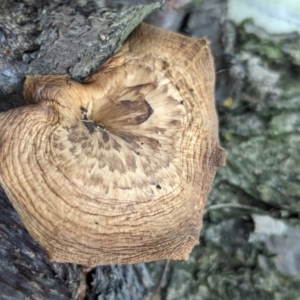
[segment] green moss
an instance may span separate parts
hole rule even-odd
[[[245,20],[238,28],[238,47],[242,47],[242,49],[258,55],[266,60],[271,63],[281,64],[291,62],[300,65],[300,52],[299,48],[300,42],[300,36],[269,35],[260,28],[255,26],[252,20]]]
[[[227,114],[220,117],[220,135],[221,143],[228,152],[227,166],[219,169],[206,208],[220,203],[247,205],[248,209],[229,206],[206,211],[201,239],[201,246],[195,248],[188,262],[175,262],[164,299],[173,299],[230,300],[234,299],[255,300],[259,299],[270,300],[299,299],[300,277],[288,277],[279,272],[274,262],[274,253],[270,253],[264,245],[258,242],[233,243],[232,239],[234,234],[228,225],[238,219],[246,219],[255,211],[268,215],[275,213],[293,228],[300,228],[299,216],[300,212],[299,198],[300,192],[300,82],[298,66],[294,65],[297,51],[293,58],[284,45],[289,45],[290,49],[297,49],[297,38],[292,41],[287,36],[271,37],[251,26],[246,22],[238,28],[236,55],[245,67],[246,74],[240,97],[236,97],[233,104],[229,106]]]

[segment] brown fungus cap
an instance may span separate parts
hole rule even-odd
[[[52,261],[76,263],[91,266],[101,264],[134,263],[165,259],[187,259],[194,245],[198,244],[203,211],[217,167],[225,163],[226,152],[219,145],[217,119],[214,102],[214,67],[207,40],[190,38],[142,24],[131,35],[123,47],[97,71],[81,84],[65,76],[36,76],[27,78],[24,88],[24,94],[29,105],[0,114],[0,182],[29,232],[44,248]]]

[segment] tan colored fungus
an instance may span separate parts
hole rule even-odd
[[[0,182],[29,232],[46,250],[51,261],[76,263],[91,266],[101,264],[134,263],[165,259],[187,259],[192,248],[198,243],[204,207],[217,167],[225,163],[226,152],[219,146],[218,125],[214,102],[214,67],[207,40],[190,38],[142,24],[131,34],[123,47],[96,72],[87,78],[82,84],[72,80],[67,76],[40,76],[28,77],[24,86],[24,95],[29,104],[0,114]]]

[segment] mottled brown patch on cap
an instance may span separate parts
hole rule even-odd
[[[54,145],[52,146],[60,151],[64,150],[65,148],[65,146],[63,142],[55,142],[52,144]]]
[[[109,133],[105,131],[102,131],[102,136],[104,143],[107,143],[109,140]]]
[[[162,69],[165,70],[170,67],[170,66],[169,62],[168,62],[164,60],[162,63]]]
[[[125,174],[126,172],[126,168],[123,163],[122,160],[114,155],[112,159],[107,162],[109,167],[109,170],[112,172],[118,171],[121,174]]]
[[[127,116],[126,123],[126,125],[138,125],[144,123],[153,113],[153,109],[145,99],[141,99],[141,100],[134,101],[130,100],[122,100],[121,103],[124,106],[119,108],[122,112],[123,110],[123,114]]]
[[[120,144],[114,139],[113,139],[112,143],[112,147],[119,152],[120,152],[121,147],[122,148]]]
[[[93,134],[95,131],[95,126],[89,121],[83,121],[84,124],[89,133],[89,134]]]
[[[78,144],[86,140],[88,140],[89,136],[90,135],[86,134],[81,130],[77,127],[73,130],[69,132],[68,131],[67,137],[68,141],[72,142],[70,143]]]
[[[128,170],[128,171],[135,172],[137,168],[136,161],[135,162],[135,158],[132,154],[128,154],[126,155],[125,156],[126,166]]]

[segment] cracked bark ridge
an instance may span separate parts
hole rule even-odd
[[[89,280],[90,284],[86,296],[86,300],[103,299],[138,300],[145,299],[148,290],[154,286],[152,279],[149,274],[145,264],[138,264],[134,265],[116,265],[97,267],[89,274]]]
[[[132,30],[153,10],[163,5],[163,0],[152,1],[151,3],[108,7],[100,1],[96,0],[81,1],[59,0],[52,1],[48,0],[37,1],[31,0],[18,1],[14,0],[3,0],[0,4],[1,13],[0,18],[0,95],[7,95],[21,89],[25,74],[69,74],[76,79],[80,79],[86,76],[110,56],[121,45]]]
[[[80,276],[77,265],[50,263],[45,252],[41,248],[30,236],[26,231],[17,214],[13,209],[7,199],[2,189],[0,189],[0,210],[1,214],[0,231],[0,242],[1,246],[0,253],[0,283],[1,299],[16,300],[22,300],[26,297],[30,299],[66,300],[71,299],[77,288]]]
[[[79,79],[85,77],[117,49],[124,41],[133,29],[153,10],[161,6],[162,1],[155,1],[150,4],[125,6],[121,8],[115,8],[99,7],[93,11],[80,10],[80,6],[70,9],[70,6],[61,6],[56,9],[55,15],[49,9],[41,22],[44,29],[38,39],[40,46],[38,57],[31,62],[29,69],[29,74],[33,75],[40,74],[71,74],[72,78]]]

